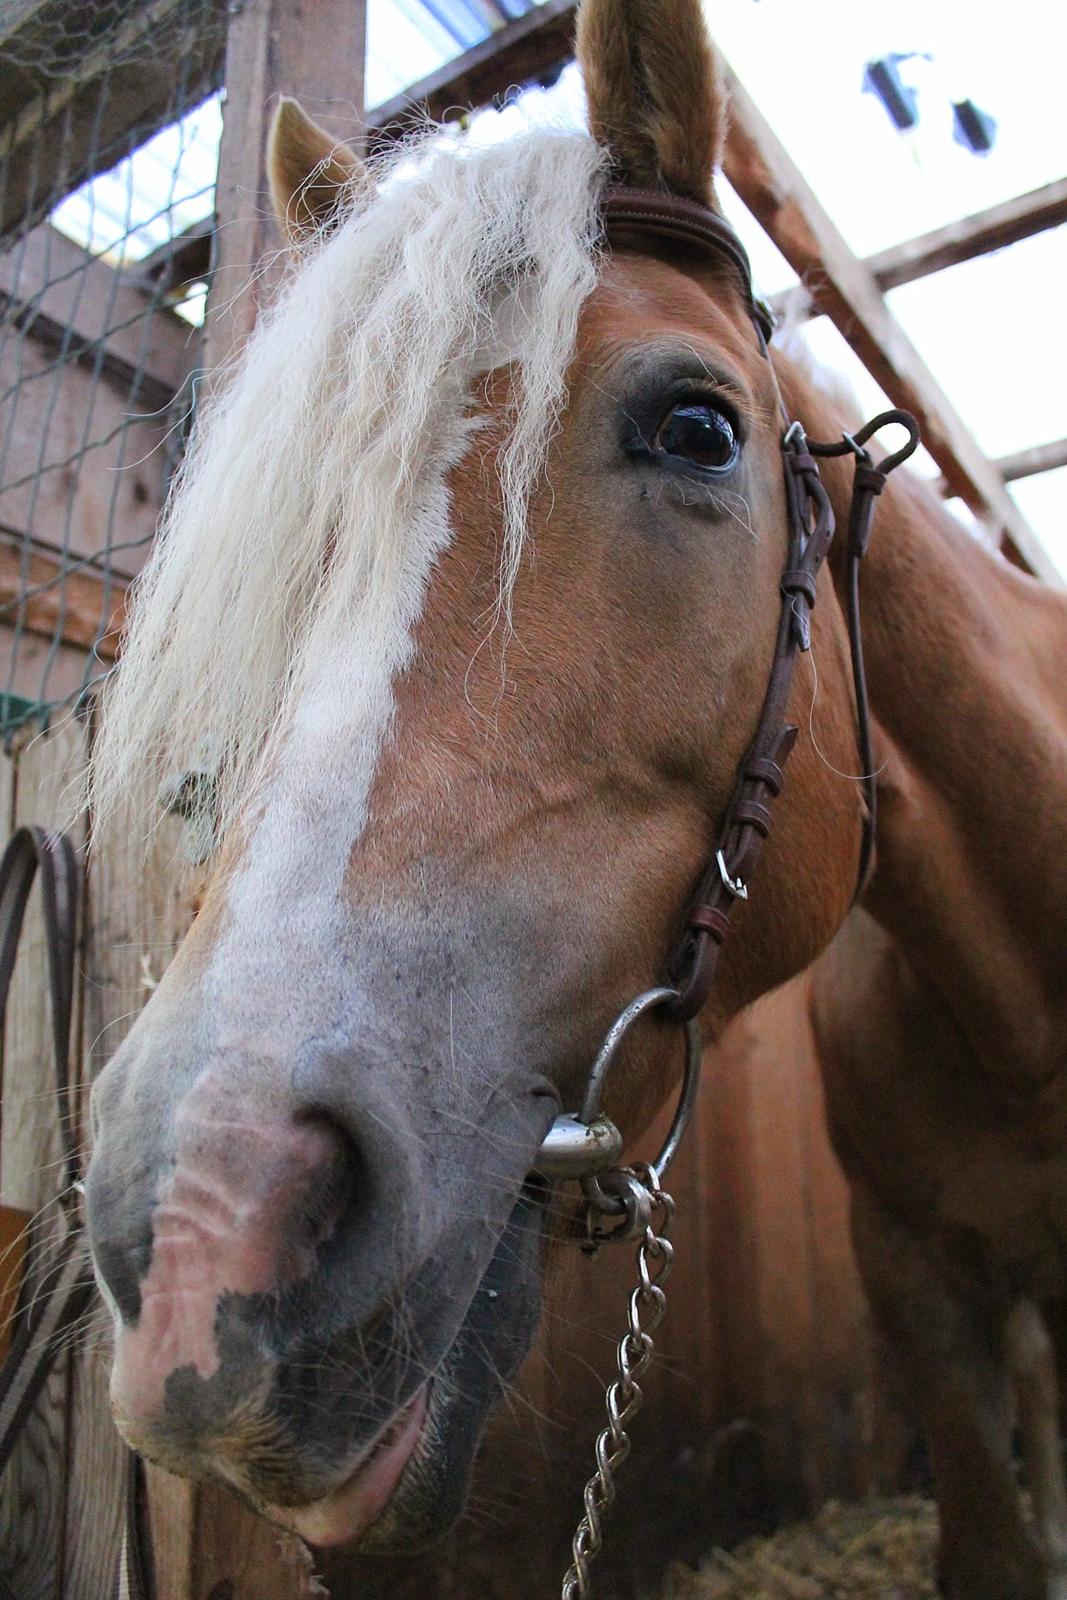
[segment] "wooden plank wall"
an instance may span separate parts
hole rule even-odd
[[[113,559],[114,570],[129,576],[140,570],[153,532],[172,454],[164,447],[177,419],[170,408],[178,395],[188,404],[188,382],[198,363],[199,331],[125,281],[121,273],[43,223],[0,259],[0,308],[20,332],[6,334],[0,420],[0,525],[11,533],[30,534],[45,547],[81,556],[98,552],[108,525],[120,528],[124,547]]]
[[[105,610],[120,626],[125,579],[136,574],[147,555],[178,444],[180,418],[189,407],[191,376],[199,359],[200,333],[123,277],[45,223],[0,257],[0,307],[8,324],[3,336],[0,390],[0,644],[6,685],[14,694],[57,701],[77,691],[83,679],[86,648],[93,644]],[[72,561],[96,557],[112,576],[106,587],[100,569],[90,564],[69,572]],[[14,623],[22,634],[11,669]],[[53,654],[51,646],[57,631],[64,641]],[[24,608],[18,600],[28,589],[33,593]],[[104,548],[109,533],[116,550]]]

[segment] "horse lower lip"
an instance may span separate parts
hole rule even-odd
[[[267,1515],[314,1546],[327,1547],[349,1543],[361,1537],[385,1510],[421,1437],[426,1416],[429,1385],[428,1381],[382,1433],[356,1469],[341,1486],[320,1500],[305,1506],[267,1508]]]

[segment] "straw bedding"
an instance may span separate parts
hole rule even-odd
[[[769,1537],[750,1540],[730,1553],[716,1549],[697,1572],[679,1565],[671,1569],[658,1600],[936,1600],[935,1560],[936,1512],[932,1502],[916,1497],[900,1497],[851,1506],[830,1502],[813,1520],[788,1526]]]

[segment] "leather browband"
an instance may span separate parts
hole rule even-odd
[[[753,293],[751,267],[747,253],[730,224],[707,206],[691,200],[657,191],[612,184],[604,189],[600,198],[600,211],[606,233],[609,237],[629,230],[663,239],[674,244],[696,246],[726,258],[738,273],[748,311],[765,348],[774,332],[774,318],[769,306]]]

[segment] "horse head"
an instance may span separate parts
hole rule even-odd
[[[760,713],[778,626],[787,535],[778,384],[731,262],[694,246],[600,228],[602,186],[622,182],[711,206],[727,108],[697,0],[586,0],[578,25],[592,136],[536,132],[494,149],[431,140],[370,171],[285,102],[272,136],[271,184],[299,256],[291,281],[201,423],[145,580],[95,753],[97,805],[155,785],[208,732],[221,753],[211,789],[220,841],[199,917],[130,1035],[95,1085],[88,1217],[97,1275],[115,1317],[112,1399],[119,1428],[138,1450],[179,1472],[223,1480],[272,1518],[323,1544],[360,1537],[393,1548],[428,1538],[456,1515],[486,1411],[526,1351],[537,1317],[550,1189],[529,1175],[548,1125],[576,1102],[595,1047],[623,1002],[658,979]],[[754,895],[701,1020],[708,1031],[813,959],[845,916],[855,885],[863,798],[837,774],[856,765],[847,633],[828,570],[812,620],[820,696],[819,751],[808,734],[809,676],[793,694],[801,735]],[[682,1063],[677,1031],[651,1016],[631,1035],[608,1088],[611,1115],[631,1137],[672,1091]]]

